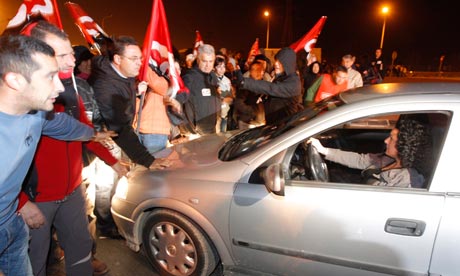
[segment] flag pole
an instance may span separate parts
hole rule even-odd
[[[55,0],[53,0],[53,5],[54,7],[57,20],[58,26],[62,31],[63,29],[63,27],[60,15],[59,9],[57,3],[57,1]]]
[[[149,22],[143,44],[143,49],[142,53],[144,58],[144,62],[141,69],[139,76],[139,81],[147,81],[148,72],[150,65],[151,51],[151,47],[150,43],[153,38],[152,32],[153,32],[152,26],[153,26],[155,22],[153,17],[155,9],[155,3],[153,3],[152,6],[151,16]],[[145,94],[148,92],[146,91],[141,94],[139,106],[138,117],[138,121],[136,129],[136,134],[139,135],[139,132],[143,107],[145,102]]]
[[[138,115],[136,130],[136,133],[139,137],[140,131],[140,126],[142,113],[144,102],[145,104],[145,94],[148,92],[146,91],[142,93],[140,99]]]

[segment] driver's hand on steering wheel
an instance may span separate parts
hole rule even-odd
[[[310,138],[307,142],[308,143],[315,147],[318,152],[323,155],[327,155],[328,151],[328,148],[324,147],[318,139],[314,138]]]

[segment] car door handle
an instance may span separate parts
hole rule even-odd
[[[386,222],[385,227],[385,231],[389,233],[408,236],[419,236],[423,235],[426,225],[426,223],[422,221],[409,219],[399,218],[389,218]]]

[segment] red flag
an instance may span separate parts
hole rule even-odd
[[[73,18],[77,26],[80,30],[83,35],[90,46],[94,48],[101,54],[101,46],[96,42],[102,39],[110,39],[109,37],[99,25],[89,16],[87,14],[78,4],[70,2],[66,2],[65,5]]]
[[[24,1],[19,8],[17,14],[9,22],[5,30],[11,30],[15,29],[20,30],[29,23],[37,19],[44,19],[53,24],[57,26],[62,30],[62,24],[60,18],[59,12],[55,0],[24,0]]]
[[[312,48],[314,48],[316,42],[326,21],[327,17],[328,16],[322,16],[311,30],[304,36],[296,42],[291,45],[290,48],[291,48],[296,52],[297,52],[301,49],[306,49],[304,50],[308,53],[310,52]]]
[[[175,66],[174,58],[172,48],[166,16],[162,0],[153,0],[152,14],[151,18],[144,41],[143,50],[144,61],[139,75],[142,81],[147,79],[148,66],[153,67],[155,71],[160,71],[165,77],[169,79],[169,84],[170,88],[169,95],[174,98],[178,91],[189,91],[184,85],[179,73]]]
[[[259,40],[257,37],[256,39],[252,46],[248,55],[248,57],[246,63],[247,64],[249,65],[254,59],[256,55],[260,54],[259,44]]]
[[[199,46],[203,45],[204,43],[200,33],[197,29],[196,31],[196,36],[194,46],[193,54],[195,58],[196,58],[198,51]]]

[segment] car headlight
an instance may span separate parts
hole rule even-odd
[[[115,196],[124,200],[126,200],[128,191],[128,179],[124,176],[120,178],[117,184],[116,190],[115,192]]]

